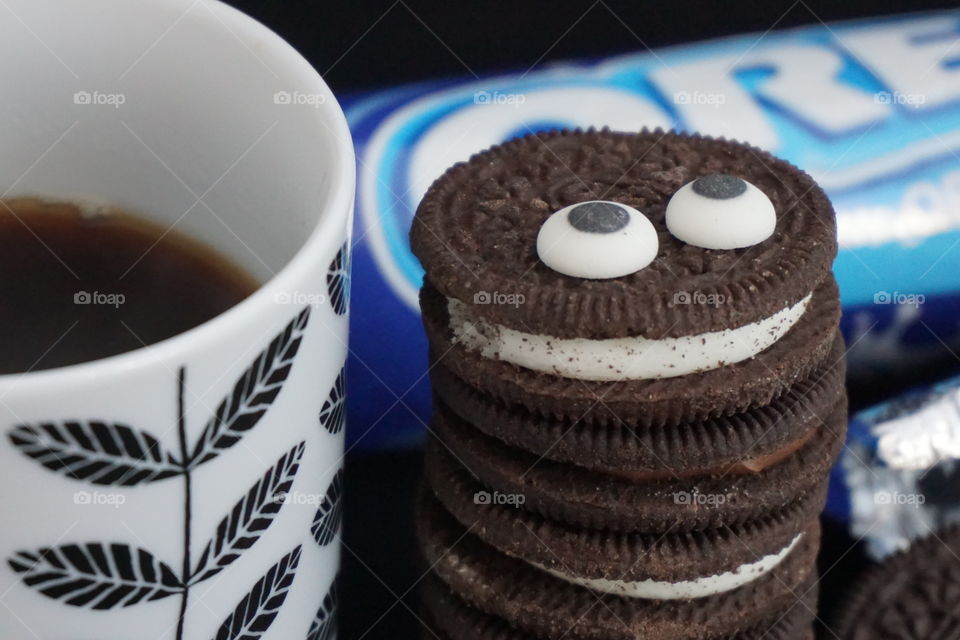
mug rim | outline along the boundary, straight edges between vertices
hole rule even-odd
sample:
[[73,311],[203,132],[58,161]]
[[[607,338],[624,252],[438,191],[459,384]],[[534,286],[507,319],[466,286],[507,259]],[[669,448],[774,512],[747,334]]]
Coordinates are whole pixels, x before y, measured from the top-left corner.
[[[356,174],[355,151],[345,115],[335,95],[316,69],[288,42],[273,30],[244,12],[218,0],[205,6],[220,18],[230,21],[230,26],[240,36],[256,37],[280,53],[288,65],[287,69],[296,75],[306,89],[325,98],[315,115],[317,126],[326,128],[332,135],[331,162],[326,168],[329,172],[330,187],[317,204],[321,212],[306,239],[277,273],[263,283],[249,296],[220,314],[194,327],[163,340],[128,351],[100,358],[62,366],[0,375],[0,388],[9,388],[27,381],[46,384],[77,376],[96,376],[104,372],[132,371],[146,364],[173,359],[175,355],[189,351],[192,344],[211,340],[256,311],[262,305],[273,301],[267,298],[277,289],[283,290],[287,283],[302,281],[307,272],[315,267],[313,254],[329,243],[329,231],[345,226],[345,240],[350,238]],[[140,0],[162,6],[167,0]]]

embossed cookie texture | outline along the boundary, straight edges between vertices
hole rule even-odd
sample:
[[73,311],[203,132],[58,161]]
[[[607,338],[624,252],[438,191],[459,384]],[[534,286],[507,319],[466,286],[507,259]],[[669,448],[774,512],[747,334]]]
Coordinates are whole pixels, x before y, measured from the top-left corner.
[[438,637],[494,638],[695,639],[810,639],[815,608],[819,523],[831,466],[844,442],[847,409],[837,287],[830,270],[837,248],[834,209],[806,173],[757,149],[732,141],[666,132],[563,131],[511,140],[451,168],[428,190],[414,221],[410,241],[426,272],[420,303],[429,345],[435,408],[425,454],[425,484],[417,503],[421,553],[432,568],[423,594],[427,617]]

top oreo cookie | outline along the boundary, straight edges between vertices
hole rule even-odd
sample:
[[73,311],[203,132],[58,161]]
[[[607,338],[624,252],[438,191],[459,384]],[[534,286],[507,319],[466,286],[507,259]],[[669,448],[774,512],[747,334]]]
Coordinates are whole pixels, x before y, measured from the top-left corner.
[[[712,333],[741,328],[748,330],[726,342],[771,344],[801,316],[812,292],[827,278],[836,251],[835,216],[828,199],[810,177],[793,166],[753,147],[727,140],[658,131],[631,133],[589,130],[532,135],[495,147],[451,168],[433,184],[420,205],[411,231],[411,247],[426,269],[428,283],[451,301],[451,313],[468,319],[481,335],[485,325],[510,332],[521,342],[525,336],[598,340],[622,338],[709,340]],[[734,360],[724,353],[717,359]]]

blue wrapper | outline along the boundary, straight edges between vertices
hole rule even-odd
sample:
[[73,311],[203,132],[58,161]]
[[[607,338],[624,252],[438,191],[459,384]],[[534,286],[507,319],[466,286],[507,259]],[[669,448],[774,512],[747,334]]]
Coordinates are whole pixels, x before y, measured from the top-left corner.
[[864,540],[871,556],[880,559],[896,551],[907,548],[912,541],[927,536],[949,524],[960,521],[960,486],[957,482],[957,462],[960,458],[960,377],[954,377],[927,388],[913,390],[897,398],[855,415],[850,424],[848,443],[832,473],[826,515],[847,524],[852,537]]
[[343,101],[359,154],[348,413],[350,446],[373,447],[400,446],[418,441],[429,413],[426,344],[418,318],[417,293],[424,273],[409,249],[407,235],[416,206],[430,183],[450,165],[503,140],[548,128],[606,126],[621,130],[666,127],[734,138],[758,145],[804,168],[826,189],[837,209],[841,250],[835,266],[845,312],[842,328],[852,349],[849,363],[853,376],[898,369],[908,359],[913,365],[960,339],[960,81],[959,11],[807,27],[760,35],[749,35],[584,63],[555,64],[533,71],[465,81],[434,81],[350,97]]

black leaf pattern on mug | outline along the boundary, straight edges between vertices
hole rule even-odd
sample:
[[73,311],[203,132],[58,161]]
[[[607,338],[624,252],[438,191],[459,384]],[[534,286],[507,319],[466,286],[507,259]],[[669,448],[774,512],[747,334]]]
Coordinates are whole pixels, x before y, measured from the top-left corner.
[[88,543],[84,544],[69,544],[32,551],[18,551],[8,561],[10,567],[21,576],[25,584],[52,599],[74,606],[102,610],[132,606],[144,600],[153,601],[183,592],[183,585],[172,569],[145,550],[133,548],[125,544]]
[[103,421],[85,421],[44,422],[37,424],[25,424],[14,427],[8,434],[10,442],[24,454],[49,469],[70,478],[98,485],[131,486],[153,482],[181,474],[181,468],[161,446],[158,440],[151,435],[122,424],[113,424]]
[[289,554],[285,556],[260,579],[246,596],[240,600],[235,609],[221,625],[214,640],[256,640],[266,633],[278,614],[294,581],[295,573],[300,560],[302,547],[298,546]]
[[[181,600],[175,635],[177,640],[186,638],[185,619],[192,586],[221,572],[262,536],[280,510],[296,474],[305,449],[303,441],[284,455],[240,500],[218,526],[214,539],[209,542],[194,570],[191,560],[193,497],[193,470],[237,443],[260,420],[275,401],[289,375],[309,320],[310,306],[306,306],[247,368],[204,429],[199,440],[190,446],[185,411],[186,367],[180,366],[177,378],[177,428],[180,446],[176,457],[165,450],[154,436],[122,424],[98,420],[66,420],[17,425],[7,434],[11,443],[26,456],[60,475],[94,484],[131,487],[179,475],[184,485],[182,570],[179,575],[148,551],[119,543],[67,544],[16,553],[6,560],[26,585],[50,598],[71,606],[101,609],[125,607],[178,594]],[[216,640],[257,640],[269,627],[284,601],[299,562],[301,547],[297,547],[266,574],[224,623]]]
[[327,278],[327,287],[331,306],[338,315],[345,315],[349,307],[350,285],[350,265],[349,246],[346,242],[338,251],[328,270]]
[[337,434],[342,431],[345,423],[345,375],[346,371],[344,366],[340,371],[332,388],[320,411],[319,417],[321,425],[331,434]]
[[210,540],[203,551],[190,584],[196,584],[212,577],[236,560],[243,551],[253,546],[269,527],[280,510],[296,476],[306,443],[301,443],[288,452],[248,491],[219,524],[214,538]]
[[340,469],[333,478],[319,507],[311,527],[311,531],[317,543],[322,546],[330,544],[340,529],[342,518],[343,469]]
[[288,376],[309,319],[310,307],[306,306],[252,363],[236,382],[233,391],[219,404],[215,414],[207,424],[189,459],[188,466],[192,469],[212,459],[235,444],[250,430],[255,426],[275,400]]
[[335,580],[316,613],[308,632],[306,640],[331,640],[336,633],[338,600],[337,584]]

